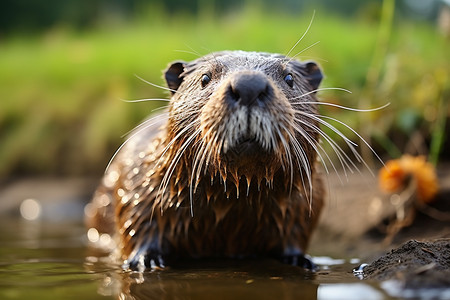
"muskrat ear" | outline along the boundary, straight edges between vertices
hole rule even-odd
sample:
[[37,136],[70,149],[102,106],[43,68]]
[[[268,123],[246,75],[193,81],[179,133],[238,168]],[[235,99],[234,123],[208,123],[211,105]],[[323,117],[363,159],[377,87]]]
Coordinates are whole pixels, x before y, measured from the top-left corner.
[[300,65],[300,72],[309,83],[314,91],[315,90],[319,87],[319,86],[323,78],[323,76],[322,72],[320,68],[316,63],[312,61],[307,61],[309,62],[301,62]]
[[164,73],[164,76],[168,86],[170,89],[172,94],[174,94],[182,82],[184,78],[180,75],[184,72],[184,68],[186,65],[186,63],[182,61],[177,61],[172,63],[171,63]]

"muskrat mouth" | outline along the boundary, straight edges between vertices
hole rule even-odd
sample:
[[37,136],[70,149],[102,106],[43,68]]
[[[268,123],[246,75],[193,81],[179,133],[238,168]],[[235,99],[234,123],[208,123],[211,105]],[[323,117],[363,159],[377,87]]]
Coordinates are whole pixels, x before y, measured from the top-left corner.
[[250,137],[246,136],[241,138],[236,142],[234,146],[230,148],[227,154],[231,154],[237,156],[243,156],[241,155],[250,156],[255,155],[262,152],[266,152],[266,151],[259,142],[256,137]]

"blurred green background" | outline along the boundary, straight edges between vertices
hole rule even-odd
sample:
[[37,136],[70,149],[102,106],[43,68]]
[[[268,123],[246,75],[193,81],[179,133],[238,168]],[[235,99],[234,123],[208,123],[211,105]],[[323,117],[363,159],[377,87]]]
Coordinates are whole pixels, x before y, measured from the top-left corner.
[[[323,101],[363,109],[379,107],[391,103],[386,109],[369,113],[360,113],[322,106],[321,113],[345,122],[362,134],[384,158],[396,157],[403,153],[426,154],[435,163],[449,159],[449,143],[446,139],[448,126],[450,89],[450,13],[448,2],[435,0],[375,1],[345,0],[298,1],[292,0],[273,1],[201,0],[193,1],[48,0],[2,0],[0,7],[0,180],[18,176],[46,175],[61,176],[101,175],[109,159],[123,140],[123,136],[164,102],[126,103],[122,99],[160,98],[169,96],[164,91],[145,83],[136,76],[163,86],[162,71],[173,59],[193,60],[199,54],[228,49],[287,53],[305,31],[314,13],[315,17],[310,30],[291,54],[301,53],[298,58],[304,60],[313,59],[321,65],[326,76],[322,86],[344,88],[353,92],[325,91],[318,93]],[[365,149],[362,154],[370,161],[371,157]],[[347,135],[352,133],[340,126]]]

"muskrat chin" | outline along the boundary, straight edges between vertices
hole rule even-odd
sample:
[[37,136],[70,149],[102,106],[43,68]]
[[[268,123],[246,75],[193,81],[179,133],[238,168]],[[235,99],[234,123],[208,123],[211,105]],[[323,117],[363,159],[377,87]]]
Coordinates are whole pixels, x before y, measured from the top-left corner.
[[274,151],[271,144],[264,144],[258,140],[256,136],[242,136],[236,140],[236,141],[233,145],[229,145],[229,141],[227,140],[224,141],[221,151],[222,155],[229,157],[239,157],[240,155],[247,156],[252,156],[258,153],[262,152],[265,154],[269,154]]

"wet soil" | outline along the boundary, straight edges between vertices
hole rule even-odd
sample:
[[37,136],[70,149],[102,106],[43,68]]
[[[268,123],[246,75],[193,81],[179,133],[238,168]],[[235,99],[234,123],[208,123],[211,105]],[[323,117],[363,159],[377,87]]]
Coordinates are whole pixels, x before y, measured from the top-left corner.
[[395,279],[402,283],[403,287],[407,289],[428,288],[435,288],[450,287],[450,239],[442,239],[430,242],[421,242],[413,240],[409,241],[379,258],[363,269],[365,279],[373,279],[382,281]]

